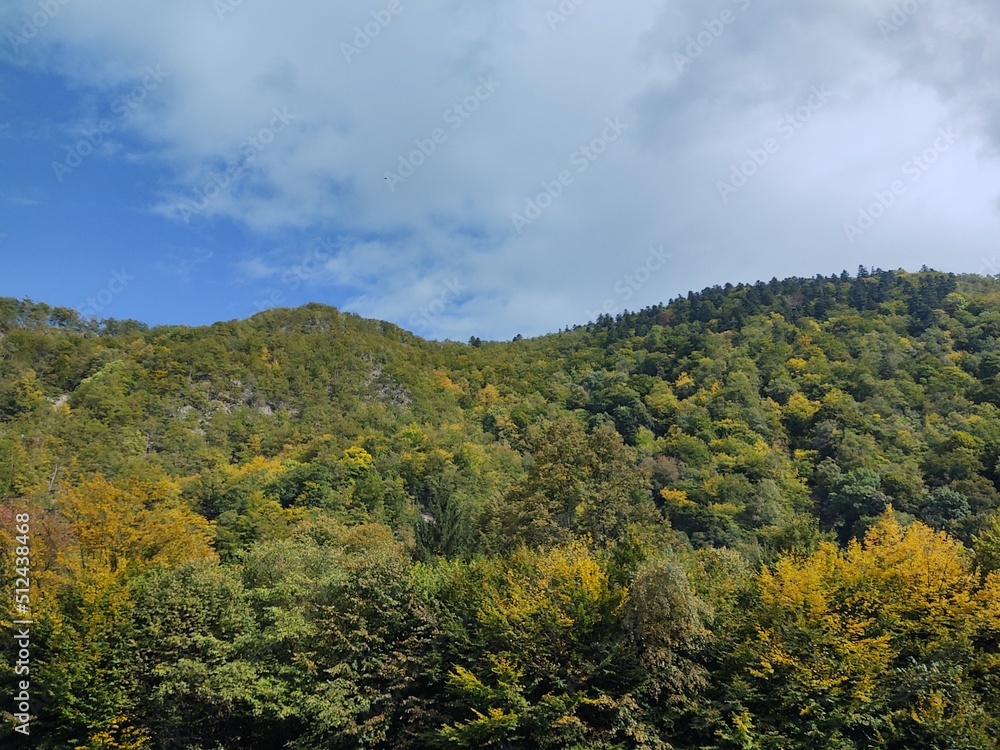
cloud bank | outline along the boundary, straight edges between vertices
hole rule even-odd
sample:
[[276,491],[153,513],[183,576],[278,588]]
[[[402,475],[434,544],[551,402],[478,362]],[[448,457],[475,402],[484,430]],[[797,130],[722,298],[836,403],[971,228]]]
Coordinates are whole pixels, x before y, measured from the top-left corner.
[[999,6],[986,0],[847,0],[834,4],[795,0],[643,0],[623,6],[587,0],[500,0],[482,6],[445,0],[326,3],[303,0],[173,0],[169,3],[129,0],[14,0],[0,14],[7,64],[59,74],[85,97],[105,102],[148,86],[150,70],[163,72],[154,96],[129,110],[123,129],[145,145],[131,152],[109,134],[111,157],[148,164],[144,206],[159,221],[195,226],[231,222],[261,240],[219,267],[237,293],[261,307],[307,296],[438,337],[530,335],[585,321],[601,311],[639,308],[701,286],[787,275],[811,275],[864,265],[987,272],[997,249],[1000,124]]

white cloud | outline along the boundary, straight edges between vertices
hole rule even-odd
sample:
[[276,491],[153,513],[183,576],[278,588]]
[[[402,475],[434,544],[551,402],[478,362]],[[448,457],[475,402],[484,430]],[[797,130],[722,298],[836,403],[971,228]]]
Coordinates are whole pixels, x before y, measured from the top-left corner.
[[[995,248],[997,167],[992,155],[1000,138],[997,37],[1000,12],[991,0],[814,3],[797,0],[645,0],[627,5],[584,3],[553,30],[547,14],[558,2],[504,0],[480,6],[446,0],[399,1],[399,13],[347,61],[341,44],[355,42],[356,29],[384,17],[388,2],[244,2],[221,19],[208,0],[106,0],[98,4],[72,1],[20,51],[30,62],[112,95],[140,80],[147,65],[163,65],[170,77],[130,124],[175,178],[155,196],[159,213],[181,220],[234,219],[264,236],[283,229],[342,236],[341,250],[306,283],[352,290],[347,307],[404,324],[438,297],[446,280],[460,278],[469,292],[426,319],[422,335],[444,336],[532,334],[581,321],[609,297],[633,309],[706,284],[832,271],[862,263],[884,267],[931,265],[974,271]],[[863,239],[846,243],[842,225],[945,125],[961,128],[964,137]],[[276,108],[296,117],[192,217],[183,209],[271,122]],[[721,201],[716,183],[770,137],[781,147],[730,200]],[[573,171],[574,182],[520,235],[510,218],[563,170]],[[625,301],[614,284],[642,262],[650,246],[665,245],[675,260]],[[573,164],[573,154],[618,116],[629,130],[581,173]],[[777,130],[780,119],[804,104],[813,86],[827,86],[836,96],[787,139]],[[273,281],[304,252],[298,247],[281,260],[248,258],[237,267],[243,280]],[[440,128],[445,137],[405,181],[391,190],[385,176]],[[9,3],[5,17],[20,20],[38,6],[32,1]],[[487,98],[475,96],[483,75],[500,83]],[[892,15],[896,5],[914,9],[900,24]]]

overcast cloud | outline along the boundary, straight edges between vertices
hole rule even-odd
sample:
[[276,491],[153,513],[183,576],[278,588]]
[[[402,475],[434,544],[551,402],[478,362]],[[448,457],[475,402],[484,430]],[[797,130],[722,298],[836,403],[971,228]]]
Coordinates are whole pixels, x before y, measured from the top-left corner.
[[[7,0],[1,12],[4,98],[10,104],[19,80],[41,75],[64,82],[57,101],[9,119],[0,137],[4,151],[44,150],[39,165],[66,158],[65,145],[106,116],[114,125],[85,166],[63,179],[8,168],[0,179],[8,213],[35,212],[34,262],[46,253],[44,225],[59,222],[61,201],[86,199],[106,204],[126,199],[100,175],[128,164],[128,214],[136,233],[171,234],[170,245],[139,247],[102,227],[78,227],[114,243],[100,274],[116,261],[134,268],[148,294],[121,294],[108,314],[165,322],[189,320],[170,307],[197,303],[203,321],[246,316],[269,304],[298,304],[310,299],[395,322],[426,337],[457,339],[539,334],[593,318],[598,312],[640,308],[707,285],[880,266],[999,273],[1000,9],[995,0],[839,0],[641,0],[623,5],[587,0],[501,0],[480,4],[442,0],[326,3],[304,0],[100,0]],[[46,281],[30,272],[16,231],[1,247],[9,269],[0,292],[74,305],[51,274],[72,278],[88,259],[59,260]]]

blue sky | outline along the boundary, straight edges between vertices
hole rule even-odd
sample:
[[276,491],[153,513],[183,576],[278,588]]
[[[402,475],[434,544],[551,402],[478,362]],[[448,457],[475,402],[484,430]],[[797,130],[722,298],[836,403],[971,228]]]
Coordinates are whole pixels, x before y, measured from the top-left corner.
[[1000,105],[1000,9],[994,0],[845,0],[836,4],[787,0],[640,0],[624,6],[584,0],[503,0],[481,5],[450,0],[346,2],[231,0],[6,0],[0,17],[0,295],[31,298],[107,317],[192,325],[248,316],[265,308],[317,301],[396,323],[427,338],[504,338],[548,332],[609,312],[641,308],[708,285],[876,266],[1000,274]]

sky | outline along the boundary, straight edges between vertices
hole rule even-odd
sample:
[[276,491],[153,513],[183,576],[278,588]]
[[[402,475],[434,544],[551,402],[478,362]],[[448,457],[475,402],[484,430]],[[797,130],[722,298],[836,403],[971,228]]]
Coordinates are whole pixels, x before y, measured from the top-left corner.
[[0,8],[0,294],[71,307],[99,318],[133,318],[152,324],[206,324],[314,301],[392,322],[428,339],[505,339],[543,334],[617,312],[641,309],[708,286],[876,267],[1000,274],[1000,5],[994,0],[635,0],[626,4],[581,0],[363,0],[100,0],[5,0]]

